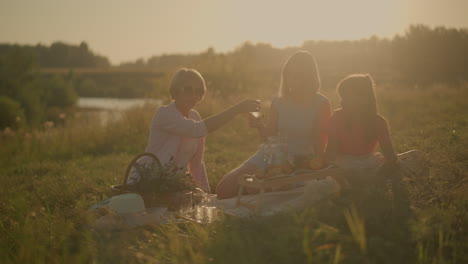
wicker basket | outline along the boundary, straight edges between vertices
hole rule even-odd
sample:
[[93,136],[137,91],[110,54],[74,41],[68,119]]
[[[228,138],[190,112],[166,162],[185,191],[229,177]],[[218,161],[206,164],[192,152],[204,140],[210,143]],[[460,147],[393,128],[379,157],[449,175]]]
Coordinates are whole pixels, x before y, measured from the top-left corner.
[[137,161],[143,157],[148,156],[152,158],[154,162],[161,166],[159,159],[153,154],[148,152],[144,152],[139,154],[134,157],[127,167],[125,174],[123,178],[122,184],[116,185],[111,186],[111,188],[113,195],[118,195],[128,193],[137,193],[142,196],[145,203],[145,207],[167,207],[170,209],[176,209],[178,197],[178,193],[163,193],[157,194],[149,193],[141,193],[136,190],[133,186],[126,184],[131,171]]

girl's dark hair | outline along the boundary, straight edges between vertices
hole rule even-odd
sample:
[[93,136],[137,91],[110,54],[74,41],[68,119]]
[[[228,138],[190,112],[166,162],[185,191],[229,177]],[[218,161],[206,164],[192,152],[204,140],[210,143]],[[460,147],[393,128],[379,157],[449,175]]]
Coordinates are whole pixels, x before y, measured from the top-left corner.
[[375,83],[369,74],[352,74],[354,75],[349,75],[338,83],[337,90],[342,100],[342,108],[345,114],[345,123],[347,128],[350,129],[352,120],[357,120],[364,130],[364,142],[369,143],[375,140],[377,136],[377,128],[376,123],[378,114],[376,100],[374,90]]
[[303,89],[308,89],[315,93],[319,91],[320,85],[320,80],[317,65],[313,56],[309,52],[305,51],[298,51],[291,55],[288,59],[283,67],[281,75],[280,96],[288,96],[292,90],[289,84],[290,84],[291,80],[299,78],[304,84]]

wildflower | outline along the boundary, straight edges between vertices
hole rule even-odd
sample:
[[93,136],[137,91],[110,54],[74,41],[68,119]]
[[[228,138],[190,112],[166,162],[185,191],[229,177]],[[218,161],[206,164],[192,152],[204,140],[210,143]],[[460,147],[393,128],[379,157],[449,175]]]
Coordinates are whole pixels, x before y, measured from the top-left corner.
[[6,127],[3,132],[3,135],[8,136],[13,136],[14,134],[14,133],[11,129],[10,127]]
[[174,192],[191,189],[193,188],[193,184],[191,174],[186,172],[186,168],[184,166],[180,167],[176,165],[177,164],[171,160],[168,163],[162,166],[158,165],[154,163],[147,165],[139,164],[135,164],[135,168],[140,176],[140,180],[137,185],[137,189],[141,192],[146,193],[151,192],[155,193]]
[[46,129],[50,129],[50,128],[54,127],[54,122],[52,121],[45,121],[47,122],[43,122],[45,123],[43,124]]

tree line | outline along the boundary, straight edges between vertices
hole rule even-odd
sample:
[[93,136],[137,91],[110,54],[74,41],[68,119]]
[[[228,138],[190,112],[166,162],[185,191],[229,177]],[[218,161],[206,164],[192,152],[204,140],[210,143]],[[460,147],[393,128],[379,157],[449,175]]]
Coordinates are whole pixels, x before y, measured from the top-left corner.
[[[315,56],[323,76],[341,75],[353,72],[369,72],[388,80],[394,80],[417,83],[436,82],[451,82],[466,81],[468,77],[468,29],[462,28],[431,27],[424,25],[412,25],[402,34],[397,35],[390,39],[373,36],[367,39],[338,41],[305,41],[301,47],[275,48],[269,44],[245,42],[233,51],[222,53],[210,48],[203,52],[196,54],[165,54],[123,63],[113,66],[124,68],[149,68],[164,72],[171,72],[180,67],[195,67],[203,72],[217,73],[268,72],[277,72],[286,58],[294,51],[300,49],[309,51]],[[40,44],[33,46],[22,46],[7,44],[0,44],[0,56],[9,53],[12,49],[19,48],[33,56],[38,67],[45,68],[100,68],[113,67],[106,57],[94,54],[85,42],[78,45],[70,45],[60,42],[55,42],[48,47]]]
[[20,49],[34,58],[34,61],[38,67],[47,68],[70,68],[79,67],[83,68],[88,67],[90,68],[107,67],[111,66],[109,60],[103,56],[94,54],[89,48],[87,43],[83,42],[78,45],[72,45],[61,42],[55,42],[48,46],[40,44],[34,46],[28,45],[0,44],[0,55],[4,55],[12,52],[16,49]]
[[[313,54],[317,61],[324,89],[333,88],[340,79],[350,73],[363,72],[372,74],[378,83],[391,82],[412,84],[447,83],[458,84],[468,81],[468,29],[461,28],[431,27],[423,25],[412,25],[403,33],[390,38],[379,38],[375,36],[366,39],[339,41],[322,41],[310,40],[297,47],[276,48],[269,44],[246,42],[230,52],[216,52],[214,48],[195,54],[165,54],[112,66],[106,57],[93,53],[85,42],[75,46],[59,42],[46,46],[39,44],[34,46],[24,45],[0,44],[0,128],[39,124],[45,120],[56,119],[58,113],[65,111],[76,103],[78,96],[121,97],[167,96],[166,90],[172,73],[179,67],[192,67],[198,69],[206,78],[209,86],[216,87],[216,92],[222,95],[235,93],[240,94],[254,91],[263,91],[267,94],[277,90],[282,63],[296,50],[306,50]],[[64,74],[41,74],[40,68],[60,68],[65,69],[84,68],[108,69],[124,69],[113,74],[75,75],[72,70]],[[151,77],[125,73],[125,68],[132,69],[159,71],[161,75]]]
[[276,48],[264,43],[253,44],[248,41],[230,53],[216,53],[212,47],[199,54],[174,54],[154,56],[146,60],[140,59],[134,62],[124,63],[119,67],[149,67],[159,69],[163,71],[171,71],[178,67],[190,65],[205,72],[227,72],[231,73],[251,71],[256,72],[266,72],[279,71],[281,65],[292,52],[299,49],[311,52],[317,60],[322,76],[331,76],[347,74],[357,72],[368,72],[386,81],[396,81],[420,84],[435,82],[459,82],[468,80],[468,29],[462,28],[431,27],[424,25],[411,25],[405,32],[390,39],[373,36],[367,39],[338,41],[305,41],[301,47]]

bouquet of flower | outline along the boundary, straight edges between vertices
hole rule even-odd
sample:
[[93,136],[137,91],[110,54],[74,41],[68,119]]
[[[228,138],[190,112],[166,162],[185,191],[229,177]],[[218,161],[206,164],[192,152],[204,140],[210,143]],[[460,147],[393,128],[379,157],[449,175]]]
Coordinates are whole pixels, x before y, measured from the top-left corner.
[[140,177],[140,181],[136,185],[136,191],[140,193],[150,194],[169,193],[173,193],[182,191],[191,190],[195,188],[191,175],[186,169],[186,167],[181,167],[176,165],[172,158],[167,164],[162,166],[157,163],[145,164],[135,164],[134,167],[137,171]]

